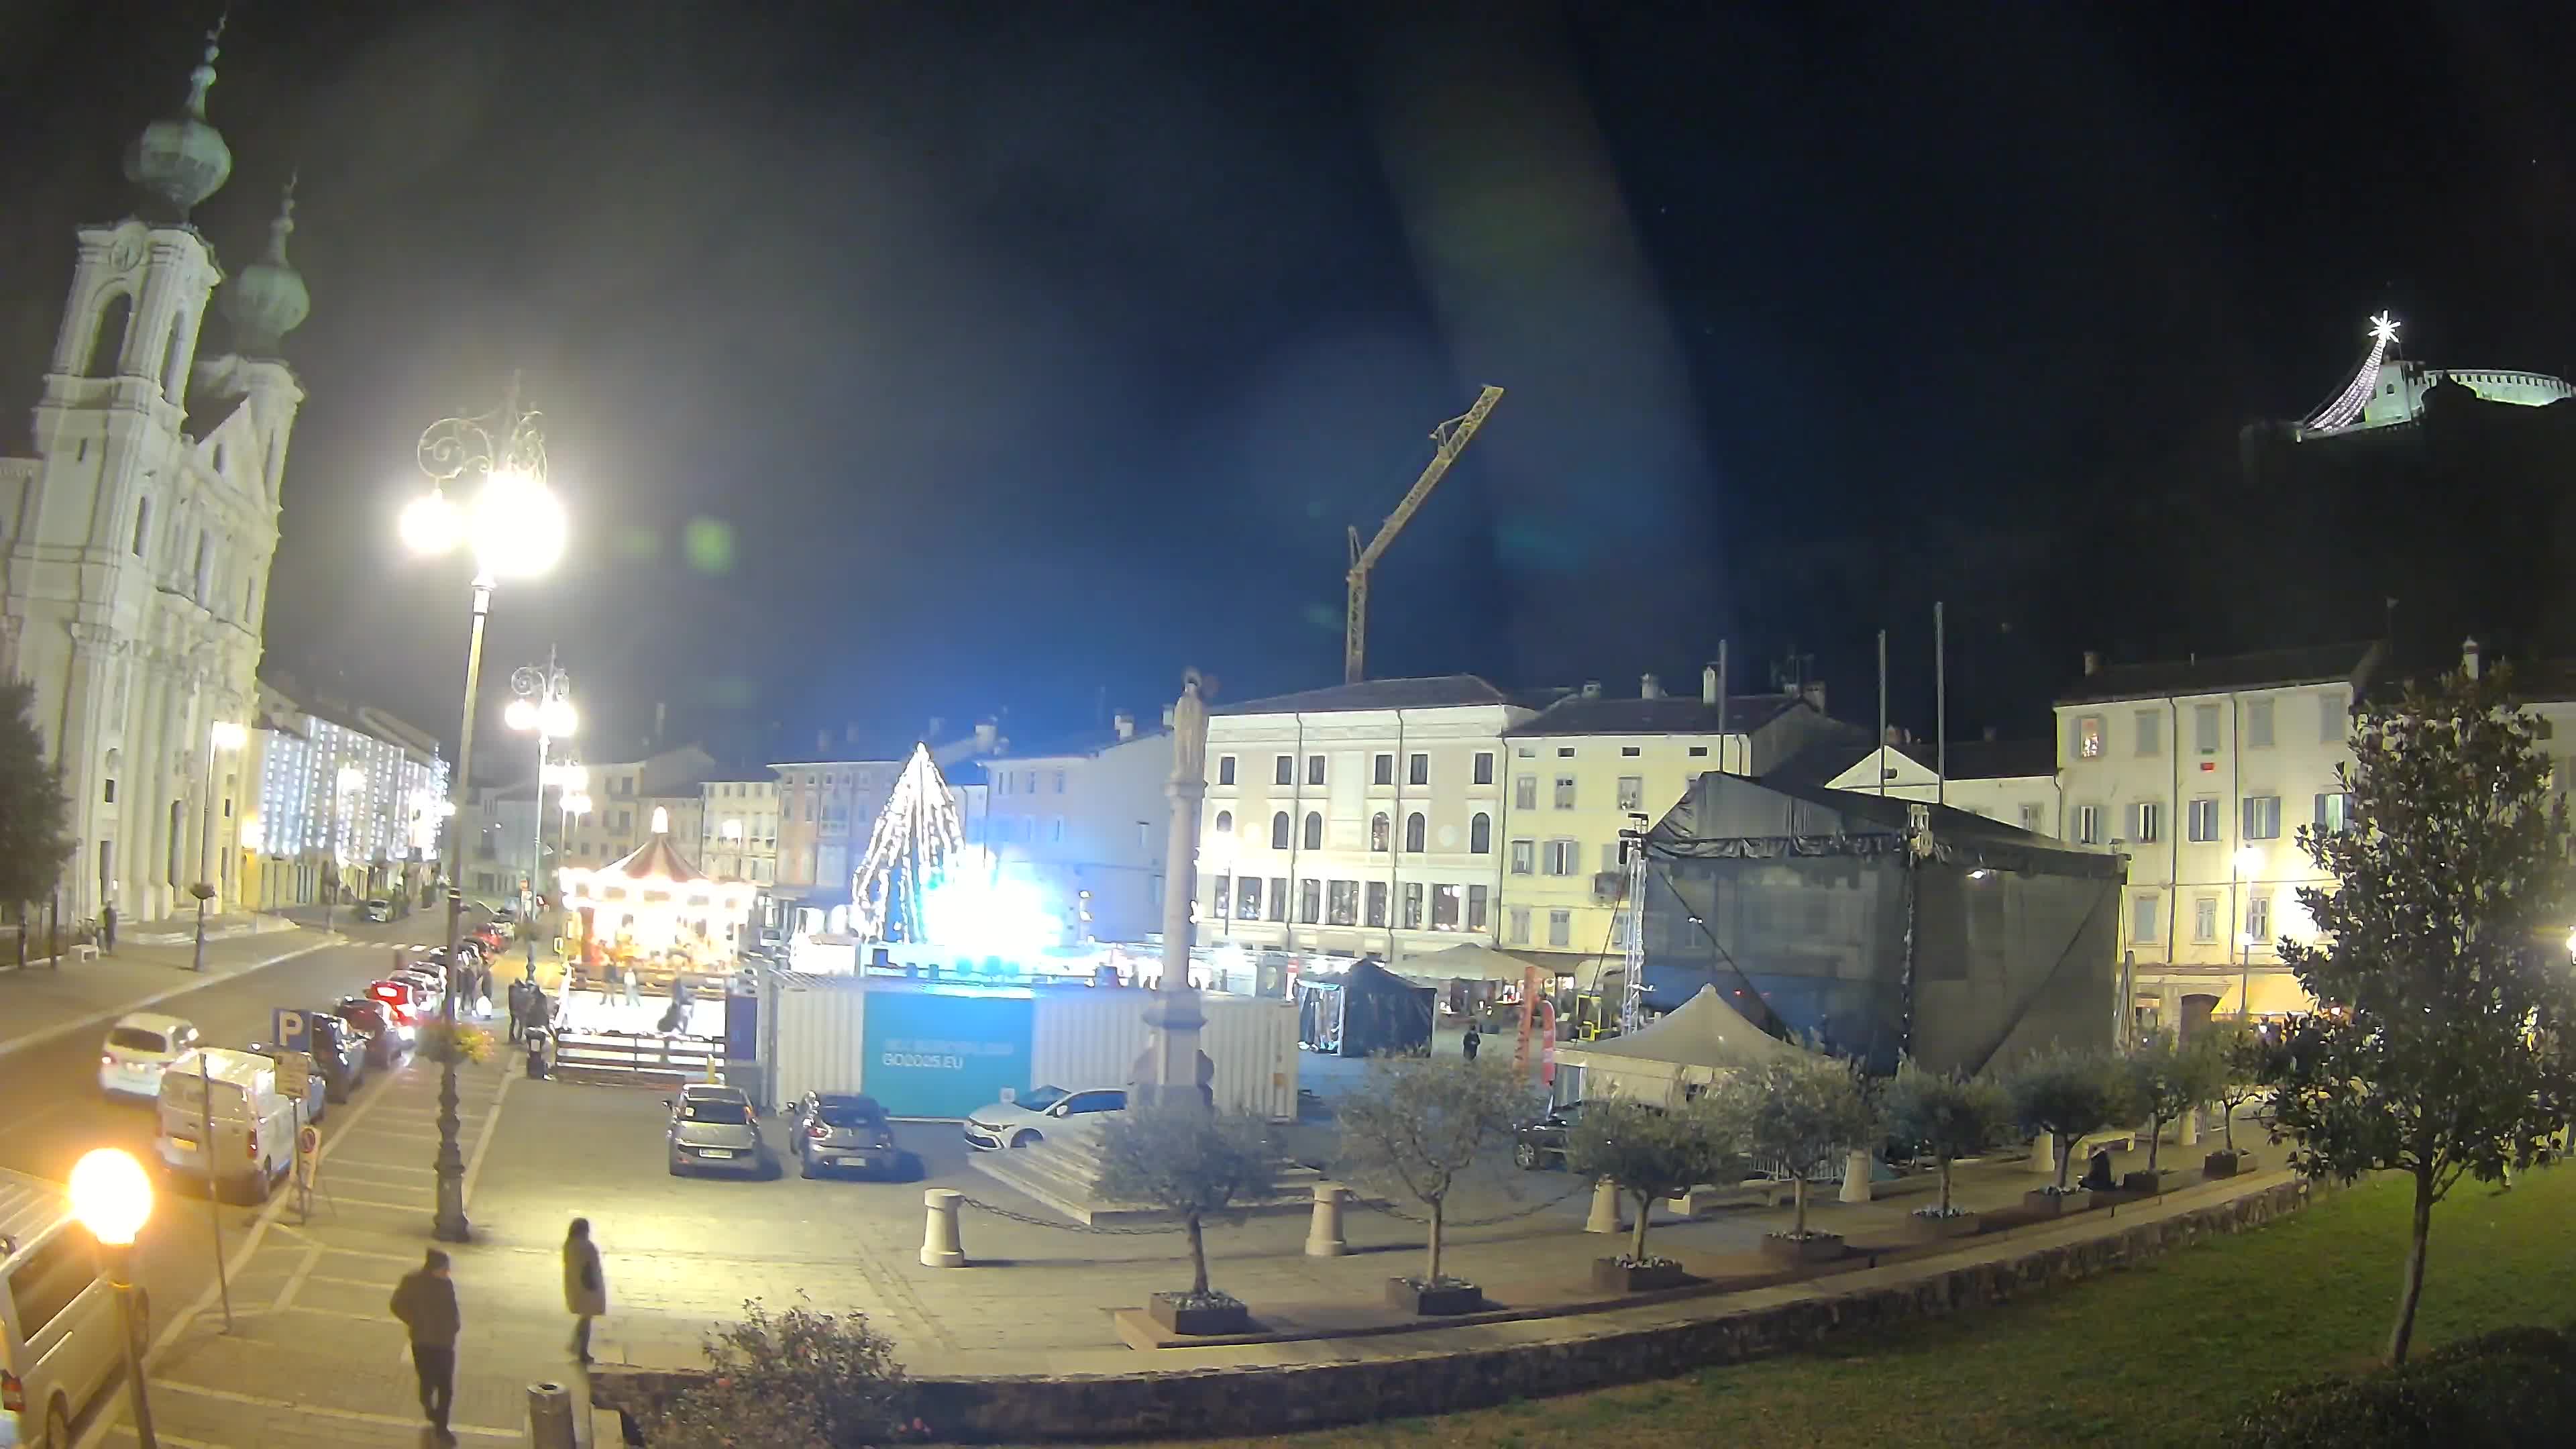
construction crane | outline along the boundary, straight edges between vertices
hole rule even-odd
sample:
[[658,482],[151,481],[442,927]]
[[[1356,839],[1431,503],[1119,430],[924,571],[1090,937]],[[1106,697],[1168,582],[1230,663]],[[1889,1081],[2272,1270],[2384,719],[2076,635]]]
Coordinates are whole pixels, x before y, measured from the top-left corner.
[[1485,385],[1468,413],[1439,425],[1430,435],[1436,446],[1433,458],[1395,510],[1385,520],[1373,539],[1363,548],[1356,526],[1350,529],[1345,651],[1345,684],[1355,684],[1363,680],[1369,573],[1476,433],[1503,394],[1504,388]]

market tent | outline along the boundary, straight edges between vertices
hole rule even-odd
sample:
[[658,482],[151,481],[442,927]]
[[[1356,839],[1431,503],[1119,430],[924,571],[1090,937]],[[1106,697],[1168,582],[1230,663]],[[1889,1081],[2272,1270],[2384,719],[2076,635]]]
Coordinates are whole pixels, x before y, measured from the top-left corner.
[[[1406,955],[1396,968],[1398,974],[1419,981],[1522,982],[1532,962],[1483,944],[1470,942],[1424,953]],[[1541,969],[1542,989],[1554,982],[1553,969]]]
[[1303,976],[1299,982],[1300,1041],[1310,1050],[1347,1056],[1365,1056],[1387,1053],[1427,1053],[1430,1048],[1436,989],[1406,981],[1369,959],[1362,959],[1337,976]]
[[1804,1050],[1765,1033],[1731,1005],[1714,986],[1704,986],[1686,1004],[1633,1034],[1557,1047],[1559,1067],[1580,1069],[1579,1096],[1628,1096],[1671,1107],[1687,1099],[1691,1087],[1710,1083],[1724,1072],[1806,1056]]

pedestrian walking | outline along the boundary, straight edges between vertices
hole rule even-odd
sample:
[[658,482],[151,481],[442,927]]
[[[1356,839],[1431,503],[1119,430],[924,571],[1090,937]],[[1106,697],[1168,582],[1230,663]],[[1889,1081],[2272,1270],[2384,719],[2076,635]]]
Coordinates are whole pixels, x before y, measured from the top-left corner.
[[422,1410],[441,1443],[455,1444],[456,1438],[449,1428],[449,1414],[453,1399],[457,1340],[461,1333],[461,1315],[450,1275],[450,1262],[447,1253],[434,1248],[426,1250],[423,1266],[402,1278],[393,1295],[389,1309],[408,1331]]
[[100,917],[100,928],[102,947],[104,954],[113,954],[115,950],[118,915],[112,903],[103,906]]
[[586,1366],[591,1362],[590,1335],[593,1320],[608,1310],[600,1253],[590,1236],[590,1222],[585,1218],[572,1219],[562,1252],[563,1284],[567,1310],[577,1318],[570,1346],[577,1361]]
[[623,966],[624,982],[624,1004],[630,1008],[640,1008],[641,1004],[639,969],[635,962],[629,961]]
[[1471,1020],[1463,1037],[1462,1044],[1464,1059],[1471,1063],[1477,1060],[1481,1044],[1481,1035],[1475,1023]]

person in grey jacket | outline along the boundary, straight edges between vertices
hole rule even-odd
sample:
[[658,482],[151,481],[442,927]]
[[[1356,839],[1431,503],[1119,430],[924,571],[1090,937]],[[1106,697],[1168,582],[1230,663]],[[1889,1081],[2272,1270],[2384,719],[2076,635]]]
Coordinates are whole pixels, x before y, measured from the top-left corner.
[[590,1224],[586,1218],[574,1218],[562,1250],[564,1296],[568,1311],[577,1317],[571,1345],[576,1360],[585,1365],[591,1362],[589,1338],[593,1320],[608,1310],[600,1253],[590,1237]]
[[441,1249],[427,1249],[423,1266],[402,1278],[390,1301],[390,1312],[407,1328],[423,1412],[442,1443],[455,1444],[456,1438],[447,1423],[453,1398],[457,1340],[461,1332],[461,1315],[449,1271],[449,1257]]

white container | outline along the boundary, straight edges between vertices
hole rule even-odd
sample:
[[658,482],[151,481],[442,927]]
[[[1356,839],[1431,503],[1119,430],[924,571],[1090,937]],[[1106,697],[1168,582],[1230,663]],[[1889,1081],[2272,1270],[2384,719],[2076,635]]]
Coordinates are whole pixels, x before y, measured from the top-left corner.
[[770,1064],[774,1103],[783,1108],[809,1092],[859,1092],[864,1090],[864,1030],[866,991],[863,979],[852,976],[800,976],[769,974],[764,979],[759,1051],[776,1055]]

